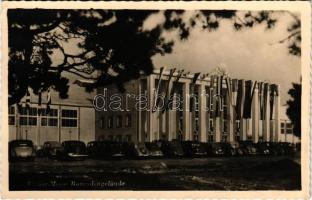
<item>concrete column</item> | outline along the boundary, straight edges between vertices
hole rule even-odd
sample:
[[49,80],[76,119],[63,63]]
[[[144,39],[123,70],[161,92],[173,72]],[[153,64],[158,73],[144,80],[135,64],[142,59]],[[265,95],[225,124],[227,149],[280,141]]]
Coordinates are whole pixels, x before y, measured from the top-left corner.
[[280,94],[281,96],[280,91],[280,87],[279,85],[277,86],[278,96],[275,97],[275,101],[274,105],[275,109],[274,107],[275,116],[274,121],[275,119],[275,142],[278,142],[279,140],[279,136],[281,132],[280,121]]
[[190,112],[190,101],[189,97],[190,89],[190,84],[191,83],[187,82],[183,85],[183,120],[183,136],[184,140],[190,140],[190,117],[191,119]]
[[228,99],[227,108],[229,113],[228,124],[228,142],[232,143],[233,141],[234,143],[234,132],[235,118],[233,109],[234,109],[231,103],[231,99],[229,99],[230,97],[229,95],[227,99]]
[[[168,141],[171,141],[172,139],[172,127],[176,125],[171,123],[175,123],[171,120],[174,120],[172,114],[171,115],[171,110],[167,109],[165,112],[166,118],[166,132]],[[171,87],[172,89],[172,83],[174,82],[170,81],[169,83],[168,94],[169,95],[170,95]],[[168,97],[169,100],[169,96],[168,95]]]
[[[137,116],[138,114],[136,125],[137,123],[137,140],[138,142],[142,142],[142,123],[143,125],[142,120],[142,110],[141,112],[138,108],[137,112]],[[142,91],[142,84],[141,86],[142,82],[140,78],[138,81],[138,83],[137,94],[140,95]]]
[[242,100],[241,104],[242,104],[241,108],[241,112],[240,127],[240,140],[241,140],[245,141],[247,138],[247,120],[242,117],[243,116],[243,112],[245,97],[245,81],[243,81],[242,84]]
[[263,121],[263,137],[264,141],[269,142],[270,140],[270,111],[269,96],[270,90],[268,87],[268,93],[266,101],[267,101],[265,113],[265,119]]
[[206,93],[205,86],[206,85],[202,84],[198,86],[198,91],[199,97],[198,95],[199,101],[199,141],[204,142],[208,141],[207,140],[207,133],[206,129],[207,127],[206,112],[207,104],[206,106],[207,101],[206,100],[207,96],[205,95]]
[[252,134],[253,142],[256,143],[258,142],[259,138],[259,106],[258,89],[258,85],[255,86],[254,94],[252,102]]
[[[170,130],[170,134],[168,135],[169,139],[168,137],[169,140],[177,139],[177,125],[176,127],[177,121],[177,111],[175,109],[171,110],[172,109],[168,110],[169,114],[170,126],[169,124]],[[176,102],[176,95],[175,97],[176,93],[172,98],[173,98],[173,102]]]
[[157,117],[156,112],[152,112],[152,109],[151,109],[154,102],[154,95],[155,83],[155,79],[153,75],[149,75],[147,79],[147,90],[149,105],[147,113],[147,141],[153,141],[155,136],[155,133],[157,133],[156,126],[156,121]]

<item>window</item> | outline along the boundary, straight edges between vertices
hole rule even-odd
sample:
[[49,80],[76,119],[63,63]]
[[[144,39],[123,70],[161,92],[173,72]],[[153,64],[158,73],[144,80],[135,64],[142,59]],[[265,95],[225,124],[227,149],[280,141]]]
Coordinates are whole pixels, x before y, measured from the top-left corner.
[[281,124],[282,129],[283,128],[285,127],[285,123],[283,121]]
[[132,140],[132,136],[130,135],[126,135],[126,140],[127,142],[131,142]]
[[114,117],[110,116],[108,118],[108,128],[113,128],[113,118]]
[[14,106],[10,106],[9,109],[9,125],[15,125],[15,107]]
[[61,115],[62,119],[61,121],[62,127],[77,127],[78,123],[77,116],[77,110],[62,109]]
[[28,108],[24,107],[21,107],[20,111],[19,124],[21,125],[23,125],[28,126],[26,125],[33,126],[37,126],[37,108],[32,107]]
[[240,133],[240,121],[238,119],[236,122],[236,133]]
[[122,116],[121,115],[117,115],[116,118],[116,128],[121,128],[122,126]]
[[238,135],[236,136],[235,137],[235,141],[240,141],[240,136]]
[[109,141],[113,141],[113,136],[111,135],[109,135],[108,138]]
[[209,124],[210,132],[213,132],[214,130],[213,124],[213,120],[211,119],[209,119]]
[[117,135],[116,138],[117,143],[118,142],[122,142],[122,136],[121,135]]
[[286,123],[286,133],[289,134],[293,134],[293,125],[290,123]]
[[228,124],[226,120],[224,120],[223,123],[223,131],[224,133],[228,132]]
[[213,135],[208,135],[208,142],[213,142]]
[[127,127],[131,127],[132,121],[132,120],[131,116],[132,118],[131,114],[127,114],[126,117],[126,122],[125,126]]
[[227,135],[223,135],[222,138],[222,142],[226,142],[227,140]]
[[196,135],[198,134],[194,135],[194,141],[198,141],[199,139],[198,135]]
[[58,110],[56,109],[50,109],[50,111],[51,112],[47,113],[46,109],[41,109],[41,116],[42,114],[41,121],[41,126],[58,126]]
[[101,117],[100,119],[99,126],[102,130],[103,129],[105,128],[105,117]]

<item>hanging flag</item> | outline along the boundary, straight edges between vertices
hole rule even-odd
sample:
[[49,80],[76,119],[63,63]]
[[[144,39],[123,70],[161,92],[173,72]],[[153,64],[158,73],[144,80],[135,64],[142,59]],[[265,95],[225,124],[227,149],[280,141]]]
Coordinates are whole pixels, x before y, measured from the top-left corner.
[[47,100],[47,104],[46,113],[47,115],[50,111],[51,97],[50,89],[48,89]]
[[237,79],[233,79],[232,82],[232,99],[231,101],[233,106],[236,106],[237,98],[238,85],[238,81]]
[[160,70],[159,74],[157,87],[155,92],[154,109],[153,107],[152,112],[155,112],[158,107],[159,101],[158,94],[159,96],[159,91],[161,83],[161,79],[164,68],[165,67],[161,67]]
[[242,115],[242,110],[243,96],[243,92],[244,90],[243,85],[244,87],[243,83],[243,80],[238,80],[238,84],[237,97],[235,110],[236,114],[236,119],[241,119]]
[[257,82],[253,83],[254,82],[250,80],[245,82],[246,85],[245,90],[245,98],[244,105],[243,118],[250,119],[251,117],[251,112],[252,102],[254,94],[255,89],[257,84]]
[[17,106],[19,115],[20,114],[22,114],[22,107],[23,109],[22,103],[18,103]]
[[26,91],[26,109],[29,110],[30,110],[30,94],[28,88]]
[[[164,101],[164,106],[168,105],[167,104],[166,102],[168,101],[168,97],[170,82],[176,69],[174,68],[175,69],[170,69],[169,76],[166,87]],[[166,110],[165,106],[163,109],[162,107],[162,113],[166,111]]]
[[269,90],[269,85],[268,83],[264,83],[263,94],[263,120],[267,119],[266,118],[267,112],[267,102]]
[[[181,77],[184,71],[185,70],[180,70],[179,69],[178,74],[175,81],[174,80],[173,85],[170,92],[169,101],[168,101],[166,106],[164,107],[167,109],[172,109],[172,107],[173,103],[172,105],[174,94],[176,93],[178,86],[179,80]],[[171,103],[171,104],[170,108],[169,105],[168,107],[169,103]]]
[[195,93],[194,95],[195,85],[197,80],[200,74],[201,73],[195,73],[193,77],[192,81],[190,85],[190,111],[192,112],[194,110],[195,106],[195,101],[194,97]]
[[38,115],[41,115],[42,107],[42,96],[41,87],[38,91]]
[[222,110],[223,112],[223,105],[222,92],[223,76],[218,76],[216,79],[217,82],[216,87],[216,96],[215,94],[216,102],[216,106],[215,115],[216,117],[220,117],[221,115]]
[[270,105],[270,120],[273,120],[273,111],[274,107],[275,91],[275,86],[273,83],[272,86],[271,84],[269,88],[270,90],[269,95],[270,95],[269,100],[270,102],[269,101]]
[[259,84],[259,102],[260,116],[260,120],[263,120],[264,118],[263,111],[264,113],[264,84],[265,83],[261,82]]

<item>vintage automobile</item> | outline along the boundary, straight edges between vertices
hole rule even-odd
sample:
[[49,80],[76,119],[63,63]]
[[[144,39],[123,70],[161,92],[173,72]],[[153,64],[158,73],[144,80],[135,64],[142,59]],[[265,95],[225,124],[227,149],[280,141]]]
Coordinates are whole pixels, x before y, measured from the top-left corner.
[[37,150],[37,153],[36,153],[38,157],[48,157],[52,159],[55,159],[57,157],[57,153],[58,151],[62,151],[63,149],[62,144],[57,141],[45,141],[41,149]]
[[208,156],[223,156],[225,155],[225,151],[224,151],[222,143],[218,142],[214,142],[216,143],[207,143],[206,145],[206,149]]
[[136,143],[128,142],[130,143],[125,143],[123,144],[124,152],[127,157],[134,158],[145,158],[149,157],[149,152],[145,145],[145,143]]
[[207,152],[203,143],[198,142],[194,141],[183,141],[182,144],[183,150],[186,157],[200,157],[207,156]]
[[35,152],[33,142],[29,140],[14,140],[9,142],[9,161],[26,160],[32,161],[33,160],[35,156]]
[[63,160],[84,160],[88,157],[85,143],[81,141],[71,140],[66,141],[62,142],[62,150],[58,151],[57,150],[56,156],[58,159]]
[[182,146],[180,142],[176,140],[171,140],[173,141],[162,141],[161,144],[161,149],[165,157],[173,157],[180,158],[184,156],[184,152]]
[[260,155],[269,155],[271,154],[271,150],[270,143],[266,142],[259,142],[255,145],[257,145],[258,153]]
[[88,142],[87,145],[87,153],[90,158],[98,158],[101,153],[101,142],[99,141],[90,141],[92,142]]
[[145,145],[149,152],[149,156],[153,158],[157,158],[162,157],[164,156],[163,152],[161,150],[161,144],[160,144],[156,142],[145,142]]

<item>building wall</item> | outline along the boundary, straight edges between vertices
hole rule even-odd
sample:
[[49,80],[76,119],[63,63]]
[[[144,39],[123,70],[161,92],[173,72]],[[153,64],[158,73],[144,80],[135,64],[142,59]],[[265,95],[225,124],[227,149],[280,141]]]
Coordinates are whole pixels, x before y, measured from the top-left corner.
[[[105,105],[103,109],[96,111],[95,118],[95,138],[98,140],[106,140],[129,141],[127,140],[136,141],[137,139],[138,120],[137,113],[135,107],[135,98],[138,93],[138,80],[133,80],[124,84],[126,92],[121,94],[115,85],[109,85],[104,88],[102,87],[97,89],[97,94],[104,95],[104,89],[106,90],[105,95]],[[117,128],[117,118],[121,118],[121,126]],[[126,125],[126,122],[130,115],[131,121],[129,126]],[[102,100],[99,100],[99,107],[103,107],[101,106],[104,105]],[[109,123],[112,119],[112,127],[109,127]],[[120,109],[116,109],[120,103],[121,106]],[[115,101],[119,102],[119,103],[112,103]],[[118,96],[112,96],[117,95]]]
[[[26,114],[26,115],[19,113],[16,105],[12,107],[14,107],[15,111],[14,118],[15,116],[15,121],[14,125],[9,125],[9,140],[20,139],[27,139],[32,140],[35,145],[42,145],[46,141],[57,141],[62,142],[66,140],[78,140],[82,141],[86,143],[95,139],[95,126],[94,122],[95,118],[95,113],[93,107],[83,107],[75,105],[71,106],[67,105],[51,105],[51,109],[57,111],[57,115],[53,117],[47,117],[43,115],[35,115],[31,116]],[[65,119],[62,115],[62,110],[73,110],[77,112],[77,117],[72,118],[65,118],[67,119],[72,119],[78,123],[73,127],[64,127],[61,121]],[[21,117],[29,117],[36,119],[36,125],[21,125]],[[43,125],[42,123],[46,117],[49,121],[50,118],[57,119],[57,124],[51,125],[52,124]],[[33,108],[37,108],[37,104],[32,103],[31,106]]]
[[[96,111],[96,140],[127,140],[126,136],[131,135],[131,141],[151,141],[161,139],[171,140],[175,139],[190,140],[196,140],[204,142],[219,142],[223,141],[230,142],[249,140],[254,142],[263,141],[273,141],[275,142],[284,141],[285,135],[281,133],[281,122],[285,119],[286,113],[285,109],[280,106],[280,96],[275,93],[272,114],[272,119],[270,119],[270,96],[266,96],[266,107],[264,119],[261,119],[260,106],[260,83],[255,84],[254,95],[251,104],[251,116],[249,119],[243,118],[236,119],[237,114],[227,95],[226,82],[222,81],[223,103],[223,110],[219,116],[215,116],[213,112],[202,110],[208,107],[214,110],[217,109],[216,105],[218,100],[214,98],[211,105],[209,104],[208,97],[202,94],[204,92],[209,93],[210,88],[213,88],[211,95],[216,95],[216,82],[211,83],[211,77],[201,78],[197,80],[193,89],[191,87],[193,75],[187,75],[180,78],[176,91],[182,98],[184,103],[182,103],[183,111],[167,110],[163,112],[146,110],[138,111],[134,106],[137,100],[131,99],[127,102],[130,104],[129,111]],[[155,99],[153,91],[157,89],[160,75],[156,72],[147,77],[143,76],[138,80],[129,82],[125,84],[126,92],[121,94],[114,85],[106,86],[107,91],[106,96],[110,97],[115,94],[120,94],[125,100],[125,95],[129,94],[143,94],[146,90],[149,106],[154,103]],[[162,83],[158,89],[159,94],[165,94],[167,89],[170,91],[177,76],[175,72],[169,83],[168,88],[169,73],[165,71],[161,78]],[[196,106],[201,109],[197,112],[191,110],[190,99],[187,95],[192,89],[198,94],[198,98],[194,101]],[[243,110],[245,98],[246,80],[241,80],[243,87],[242,105],[241,110],[243,115]],[[131,127],[124,126],[125,122],[125,116],[130,113],[132,117],[132,123]],[[122,127],[118,128],[116,126],[117,116],[122,116]],[[109,116],[113,121],[113,125],[110,129],[107,126]],[[99,88],[96,94],[103,94],[104,88]],[[287,141],[290,142],[291,134],[286,134]],[[277,86],[278,94],[281,89]],[[103,120],[105,125],[102,126]],[[232,92],[232,99],[234,94]],[[295,137],[294,141],[297,141]]]

